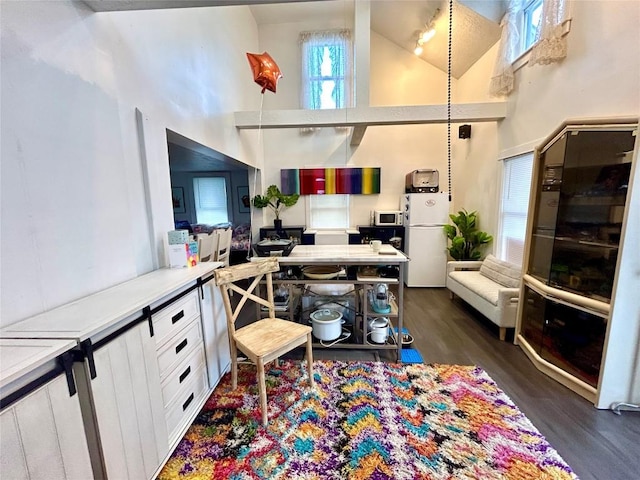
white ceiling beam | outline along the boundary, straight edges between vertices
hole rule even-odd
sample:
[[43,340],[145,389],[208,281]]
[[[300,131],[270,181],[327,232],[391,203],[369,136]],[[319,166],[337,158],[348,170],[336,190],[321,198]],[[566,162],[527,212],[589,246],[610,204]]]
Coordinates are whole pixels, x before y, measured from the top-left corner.
[[244,5],[299,2],[314,1],[318,0],[82,0],[92,11],[99,12],[126,11],[137,10],[167,9],[172,8],[211,7],[237,5]]
[[[355,3],[354,24],[354,72],[358,72],[354,76],[354,88],[355,104],[356,108],[368,108],[370,104],[370,51],[371,5],[369,0],[362,0]],[[366,126],[359,126],[351,131],[350,146],[356,146],[360,144],[366,131]]]
[[352,129],[352,131],[350,141],[350,146],[359,146],[365,133],[367,128],[367,126],[357,126]]
[[371,6],[369,0],[363,0],[355,2],[354,35],[354,81],[355,106],[358,108],[369,107],[370,103],[370,26]]
[[[332,127],[360,127],[390,125],[428,124],[447,123],[447,104],[441,105],[428,105],[373,107],[324,110],[263,110],[261,116],[259,111],[239,111],[234,113],[236,129],[277,128]],[[490,102],[486,103],[451,104],[451,123],[467,123],[497,121],[505,118],[507,109],[507,102]]]

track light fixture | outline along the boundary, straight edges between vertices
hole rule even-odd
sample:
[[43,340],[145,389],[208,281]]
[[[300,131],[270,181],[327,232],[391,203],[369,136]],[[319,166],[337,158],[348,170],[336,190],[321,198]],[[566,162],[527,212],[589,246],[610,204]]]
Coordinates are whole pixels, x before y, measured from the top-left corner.
[[425,25],[425,29],[421,31],[416,42],[416,46],[414,50],[414,55],[421,55],[423,51],[423,45],[431,39],[432,39],[436,32],[435,27],[435,18],[440,14],[440,9],[436,9],[435,13],[434,13],[429,22]]

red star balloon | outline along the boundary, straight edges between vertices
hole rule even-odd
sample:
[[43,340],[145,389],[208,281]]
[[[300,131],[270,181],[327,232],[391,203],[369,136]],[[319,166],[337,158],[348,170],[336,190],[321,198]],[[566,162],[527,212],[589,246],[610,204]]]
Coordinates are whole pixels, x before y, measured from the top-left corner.
[[277,64],[267,52],[260,54],[246,53],[250,65],[252,70],[255,82],[262,87],[262,94],[267,89],[275,93],[277,81],[283,76]]

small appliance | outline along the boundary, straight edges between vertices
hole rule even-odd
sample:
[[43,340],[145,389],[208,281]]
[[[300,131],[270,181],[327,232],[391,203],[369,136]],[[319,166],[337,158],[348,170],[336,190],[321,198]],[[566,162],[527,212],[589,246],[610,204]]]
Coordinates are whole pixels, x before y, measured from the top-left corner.
[[370,318],[368,321],[368,327],[370,339],[374,342],[380,344],[386,343],[389,333],[389,329],[390,323],[389,318],[385,317],[381,317],[379,318]]
[[403,215],[401,211],[397,210],[374,210],[373,214],[374,226],[394,226],[403,225]]
[[405,178],[405,193],[437,193],[439,190],[439,174],[438,170],[430,169],[419,169],[408,173]]
[[313,335],[320,340],[331,341],[338,339],[342,332],[341,325],[345,322],[342,318],[342,314],[336,311],[329,309],[323,309],[312,312],[310,315],[312,326]]
[[371,290],[369,290],[369,298],[372,310],[377,313],[389,313],[391,310],[391,306],[389,300],[389,294],[388,285],[384,283],[379,283]]

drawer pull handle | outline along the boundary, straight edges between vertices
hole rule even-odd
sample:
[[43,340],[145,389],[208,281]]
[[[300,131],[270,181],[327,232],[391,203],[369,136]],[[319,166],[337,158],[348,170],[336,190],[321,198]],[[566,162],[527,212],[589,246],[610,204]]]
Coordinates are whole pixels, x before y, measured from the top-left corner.
[[191,367],[190,366],[180,375],[179,379],[179,383],[181,383],[187,378],[191,371]]
[[184,412],[187,409],[193,400],[194,398],[194,393],[191,393],[190,395],[182,407]]
[[172,317],[172,324],[174,324],[184,317],[184,310],[181,310],[181,311]]
[[185,338],[180,344],[176,346],[175,350],[176,354],[177,354],[187,346],[188,342],[189,341]]

